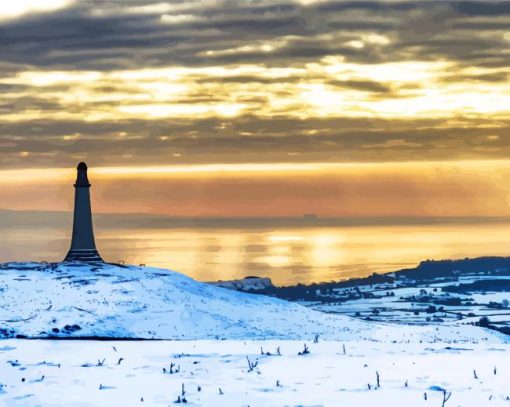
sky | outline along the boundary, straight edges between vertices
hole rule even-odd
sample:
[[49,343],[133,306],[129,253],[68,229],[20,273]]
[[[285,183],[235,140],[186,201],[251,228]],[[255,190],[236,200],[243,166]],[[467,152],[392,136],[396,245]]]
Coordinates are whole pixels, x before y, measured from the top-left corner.
[[307,213],[346,217],[510,216],[510,2],[424,1],[228,0],[176,1],[140,0],[107,1],[85,0],[0,0],[0,208],[19,210],[72,210],[72,185],[77,161],[85,160],[90,168],[94,210],[104,213],[150,213],[177,216],[300,216]]

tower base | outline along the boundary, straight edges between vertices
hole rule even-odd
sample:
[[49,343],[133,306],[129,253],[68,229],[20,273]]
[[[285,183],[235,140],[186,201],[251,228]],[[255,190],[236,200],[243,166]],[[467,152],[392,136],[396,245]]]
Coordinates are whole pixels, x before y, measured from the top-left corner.
[[97,250],[93,249],[89,250],[78,250],[70,250],[64,260],[64,262],[74,262],[97,263],[102,263],[104,262],[100,256]]

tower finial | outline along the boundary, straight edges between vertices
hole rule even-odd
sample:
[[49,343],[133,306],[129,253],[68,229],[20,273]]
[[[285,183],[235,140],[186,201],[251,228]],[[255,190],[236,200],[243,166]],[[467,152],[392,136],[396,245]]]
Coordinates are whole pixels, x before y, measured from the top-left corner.
[[91,185],[88,180],[87,173],[87,166],[85,162],[80,162],[77,167],[77,176],[76,183],[73,185],[76,187],[90,187]]

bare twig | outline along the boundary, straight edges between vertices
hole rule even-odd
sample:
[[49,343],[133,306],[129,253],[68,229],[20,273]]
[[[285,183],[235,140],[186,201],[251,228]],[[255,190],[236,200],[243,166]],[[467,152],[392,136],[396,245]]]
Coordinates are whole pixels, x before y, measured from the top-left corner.
[[442,407],[444,407],[446,403],[450,398],[452,393],[450,392],[445,391],[447,390],[443,390],[443,396]]
[[305,355],[310,353],[308,346],[305,343],[304,346],[304,350],[300,352],[298,352],[298,355]]
[[247,355],[246,357],[248,364],[248,372],[252,372],[257,365],[258,365],[258,361],[252,362],[250,360]]

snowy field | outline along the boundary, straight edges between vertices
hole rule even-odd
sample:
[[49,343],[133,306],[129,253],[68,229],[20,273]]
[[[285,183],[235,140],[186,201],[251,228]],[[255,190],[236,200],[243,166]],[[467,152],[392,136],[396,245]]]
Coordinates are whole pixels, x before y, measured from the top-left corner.
[[[441,407],[443,399],[443,388],[451,396],[444,406],[508,406],[510,368],[509,345],[482,344],[454,347],[437,344],[401,344],[365,342],[308,341],[309,354],[298,355],[304,344],[299,341],[102,341],[23,340],[12,339],[0,341],[0,406],[170,406],[177,402],[179,397],[190,405],[221,406],[419,406]],[[260,347],[271,355],[260,355]],[[248,361],[256,366],[249,370]]]
[[[0,383],[0,406],[114,406],[167,406],[180,403],[201,406],[372,406],[510,406],[510,336],[457,321],[412,326],[364,320],[322,312],[276,298],[234,291],[199,282],[173,271],[144,267],[112,265],[91,266],[75,264],[8,263],[0,265],[0,338]],[[114,339],[103,342],[99,337]],[[151,340],[118,340],[127,338]]]
[[[463,324],[479,321],[480,317],[487,316],[493,323],[510,321],[510,293],[506,291],[498,292],[483,290],[456,293],[445,291],[447,286],[455,286],[461,283],[471,283],[486,279],[483,275],[482,276],[461,277],[458,281],[446,283],[442,282],[421,284],[412,287],[389,284],[378,286],[357,286],[362,298],[345,300],[345,293],[353,290],[338,289],[328,294],[328,301],[309,302],[301,301],[301,304],[313,309],[328,313],[352,316],[364,319],[368,318],[374,321],[380,321],[404,324],[427,324],[448,323]],[[506,304],[499,308],[490,305],[492,304]],[[498,277],[497,280],[508,280],[506,276]],[[336,303],[335,296],[340,299]]]

